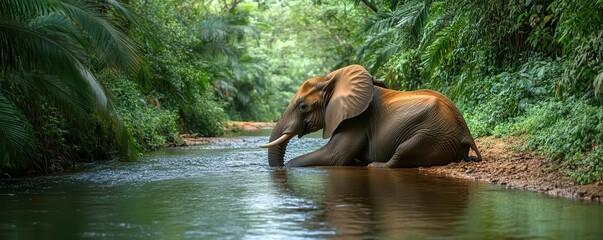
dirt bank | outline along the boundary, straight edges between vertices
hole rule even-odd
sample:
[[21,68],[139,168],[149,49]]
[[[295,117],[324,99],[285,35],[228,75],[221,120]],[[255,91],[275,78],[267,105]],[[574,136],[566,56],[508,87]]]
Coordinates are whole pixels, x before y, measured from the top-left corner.
[[444,166],[421,168],[422,171],[433,174],[440,174],[452,177],[482,181],[505,186],[509,188],[521,189],[539,192],[545,194],[570,198],[603,202],[603,184],[600,182],[588,185],[579,185],[575,183],[561,172],[557,170],[556,165],[544,157],[535,154],[527,153],[516,150],[517,146],[521,146],[524,142],[518,138],[509,138],[503,139],[491,137],[486,137],[475,140],[484,160],[480,162],[466,162],[454,163]]
[[[481,152],[484,161],[478,162],[466,162],[454,163],[444,166],[420,168],[424,172],[431,174],[438,174],[453,177],[487,182],[504,186],[511,188],[528,190],[550,195],[570,198],[603,202],[603,183],[600,182],[588,185],[578,185],[557,169],[555,164],[542,156],[517,150],[517,146],[521,146],[524,142],[519,138],[505,138],[484,137],[475,140]],[[273,127],[275,123],[235,122],[231,122],[226,125],[226,129],[236,129],[246,131],[251,131]],[[181,135],[186,145],[202,144],[227,140],[228,138],[201,138],[188,135]]]
[[[230,121],[223,126],[224,131],[228,133],[246,131],[257,131],[263,129],[270,129],[274,127],[276,123],[258,122],[248,122],[234,121]],[[232,139],[221,137],[199,137],[193,134],[182,134],[178,136],[183,140],[181,143],[173,143],[172,146],[193,145],[201,144],[205,144],[213,142],[218,142]]]
[[231,121],[226,124],[224,128],[227,131],[231,130],[254,131],[262,129],[269,129],[274,127],[276,123],[258,122],[247,122],[235,121]]

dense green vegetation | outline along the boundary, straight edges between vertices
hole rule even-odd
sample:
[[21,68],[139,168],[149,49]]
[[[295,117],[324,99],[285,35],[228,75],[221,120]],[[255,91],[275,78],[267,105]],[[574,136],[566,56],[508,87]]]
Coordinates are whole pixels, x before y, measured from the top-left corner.
[[370,68],[375,75],[382,78],[392,87],[403,89],[431,88],[443,92],[457,103],[465,115],[474,135],[480,136],[491,135],[522,135],[528,141],[527,150],[540,151],[559,163],[561,169],[581,183],[588,183],[601,179],[603,170],[603,105],[603,1],[536,0],[508,1],[360,1],[375,11],[363,31],[369,33],[358,53],[359,61]]
[[581,183],[589,183],[603,178],[603,48],[603,0],[522,0],[508,1],[362,0],[334,1],[226,0],[104,1],[69,0],[10,0],[0,2],[0,172],[50,171],[72,165],[74,161],[119,158],[123,160],[133,159],[142,151],[153,150],[179,140],[178,133],[197,133],[204,136],[222,135],[222,125],[226,120],[275,121],[301,82],[310,77],[324,74],[339,67],[354,63],[363,65],[391,88],[406,90],[429,88],[443,92],[459,105],[475,136],[496,136],[519,135],[527,140],[526,150],[542,152],[558,163],[560,169]]
[[0,41],[2,45],[0,55],[0,169],[30,169],[38,171],[54,170],[70,164],[79,159],[108,158],[109,153],[115,149],[119,151],[120,158],[126,160],[136,155],[138,149],[131,142],[131,138],[115,114],[112,102],[97,79],[96,72],[106,69],[122,72],[132,79],[143,81],[144,64],[136,49],[136,45],[113,22],[112,18],[125,20],[132,19],[132,15],[118,2],[110,1],[95,5],[74,1],[13,0],[0,2]]

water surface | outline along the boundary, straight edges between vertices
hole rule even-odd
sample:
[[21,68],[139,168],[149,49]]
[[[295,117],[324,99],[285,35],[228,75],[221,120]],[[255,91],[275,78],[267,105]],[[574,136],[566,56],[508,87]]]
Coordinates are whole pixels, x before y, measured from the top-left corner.
[[[529,192],[505,189],[499,186],[424,174],[416,169],[369,169],[357,167],[304,168],[284,169],[267,167],[266,151],[256,147],[268,141],[266,136],[248,136],[211,144],[159,151],[148,155],[140,161],[130,163],[112,162],[79,165],[78,170],[58,175],[0,181],[0,239],[333,239],[375,238],[388,239],[603,239],[603,205],[551,197]],[[317,138],[292,139],[286,159],[322,146],[326,141]]]

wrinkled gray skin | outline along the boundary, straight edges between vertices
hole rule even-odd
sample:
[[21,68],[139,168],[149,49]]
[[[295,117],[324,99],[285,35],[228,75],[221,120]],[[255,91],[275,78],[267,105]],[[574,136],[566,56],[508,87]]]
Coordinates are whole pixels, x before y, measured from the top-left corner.
[[[326,145],[317,150],[292,159],[287,163],[287,167],[304,166],[368,165],[368,167],[413,167],[443,165],[465,159],[481,160],[481,156],[476,146],[463,117],[451,101],[440,93],[429,90],[421,90],[404,92],[387,89],[380,86],[364,68],[358,65],[351,65],[328,74],[322,77],[311,78],[304,83],[293,98],[272,132],[269,144],[262,147],[269,147],[268,158],[269,166],[283,166],[285,153],[288,141],[296,135],[300,137],[311,132],[323,129],[323,138],[331,138]],[[468,156],[470,148],[477,154],[476,159]]]

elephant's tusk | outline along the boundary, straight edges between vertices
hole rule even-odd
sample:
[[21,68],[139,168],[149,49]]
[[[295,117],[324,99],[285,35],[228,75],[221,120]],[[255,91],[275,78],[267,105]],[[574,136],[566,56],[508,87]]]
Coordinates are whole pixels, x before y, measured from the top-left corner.
[[289,140],[292,136],[293,135],[287,134],[283,134],[282,136],[275,140],[267,144],[259,146],[262,148],[271,148],[280,144],[284,142]]

